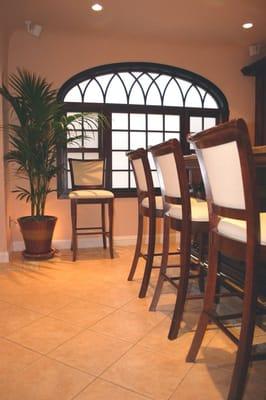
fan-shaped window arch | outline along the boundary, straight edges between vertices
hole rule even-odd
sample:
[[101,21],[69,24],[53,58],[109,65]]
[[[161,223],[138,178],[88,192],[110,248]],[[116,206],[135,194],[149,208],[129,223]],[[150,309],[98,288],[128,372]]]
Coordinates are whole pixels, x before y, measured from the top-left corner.
[[60,161],[65,167],[58,180],[60,194],[66,194],[69,188],[68,169],[67,158],[74,157],[83,159],[103,156],[107,158],[107,185],[115,191],[118,196],[127,196],[134,195],[134,180],[125,153],[138,147],[146,147],[174,137],[180,140],[185,154],[189,154],[191,150],[186,140],[187,132],[195,132],[212,126],[227,119],[229,114],[227,101],[220,89],[211,82],[197,74],[176,67],[151,63],[133,63],[122,63],[99,66],[79,73],[64,83],[59,92],[59,100],[63,102],[67,113],[80,112],[102,113],[110,123],[103,127],[87,127],[82,123],[79,128],[81,136],[79,143],[73,143],[64,149],[60,149]]

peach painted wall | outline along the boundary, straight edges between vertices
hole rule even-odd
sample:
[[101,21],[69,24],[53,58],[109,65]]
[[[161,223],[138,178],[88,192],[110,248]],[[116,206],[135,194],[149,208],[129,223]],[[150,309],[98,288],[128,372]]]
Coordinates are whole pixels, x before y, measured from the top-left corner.
[[[17,32],[12,36],[9,53],[9,71],[13,72],[19,66],[39,73],[47,77],[58,88],[71,76],[83,70],[99,65],[118,62],[135,61],[143,61],[167,64],[187,69],[197,73],[212,81],[223,91],[229,102],[231,117],[244,117],[251,129],[251,135],[253,139],[254,129],[254,83],[252,78],[244,77],[240,71],[242,67],[250,62],[246,48],[230,46],[222,46],[218,47],[205,45],[154,41],[140,41],[133,38],[97,37],[86,35],[80,35],[67,32],[48,32],[45,28],[39,40],[24,32]],[[135,235],[137,223],[137,208],[135,199],[116,199],[115,206],[115,235],[120,237]],[[55,239],[70,239],[70,227],[69,204],[68,200],[58,200],[52,194],[47,204],[47,213],[57,215],[59,219],[55,234]],[[28,213],[28,207],[21,202],[15,200],[13,195],[10,195],[11,213],[12,220]],[[82,211],[82,220],[88,219],[93,221],[96,215],[87,208]],[[13,240],[20,240],[20,234],[14,224],[12,231]]]
[[[8,238],[9,240],[8,228],[7,198],[8,194],[6,190],[6,173],[5,169],[4,156],[6,143],[3,126],[7,121],[7,109],[6,105],[3,100],[2,96],[0,96],[0,217],[0,261],[7,261],[8,257]],[[8,37],[5,32],[0,32],[0,77],[1,85],[6,78],[7,72],[8,48]]]

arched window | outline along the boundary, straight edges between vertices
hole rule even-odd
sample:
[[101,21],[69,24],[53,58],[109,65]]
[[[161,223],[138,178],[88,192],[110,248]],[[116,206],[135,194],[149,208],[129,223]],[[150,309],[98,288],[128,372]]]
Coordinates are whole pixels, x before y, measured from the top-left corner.
[[[65,195],[70,187],[68,158],[77,158],[84,159],[102,157],[106,157],[107,175],[107,187],[111,188],[119,196],[131,196],[135,194],[135,184],[132,171],[125,152],[141,147],[146,148],[171,138],[177,138],[181,142],[184,154],[188,154],[192,151],[186,140],[187,133],[193,133],[213,126],[228,119],[228,105],[225,96],[213,83],[194,73],[179,68],[153,63],[138,63],[132,62],[106,65],[87,70],[76,75],[67,81],[59,91],[59,100],[64,102],[64,106],[67,113],[85,112],[102,113],[108,122],[107,126],[100,128],[96,126],[86,126],[85,118],[79,129],[82,137],[79,142],[70,143],[67,148],[60,150],[60,161],[65,167],[58,180],[59,195]],[[151,159],[154,180],[156,185],[156,171]]]

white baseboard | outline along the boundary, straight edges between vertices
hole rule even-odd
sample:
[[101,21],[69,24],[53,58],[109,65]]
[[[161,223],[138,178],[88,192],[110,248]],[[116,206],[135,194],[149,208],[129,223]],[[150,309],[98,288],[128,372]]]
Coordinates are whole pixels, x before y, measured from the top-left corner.
[[[78,247],[81,248],[89,248],[102,247],[102,238],[98,237],[94,237],[92,238],[79,238],[78,241]],[[133,245],[136,243],[136,237],[137,236],[134,235],[130,236],[118,236],[114,237],[114,245],[122,246]],[[69,239],[65,239],[67,240],[54,240],[52,244],[53,247],[60,250],[65,249],[69,249],[71,245],[71,240]],[[13,243],[12,250],[15,251],[23,251],[25,247],[23,241],[14,241]]]
[[8,263],[9,261],[9,253],[7,252],[0,252],[0,263]]
[[[90,238],[78,238],[78,248],[89,248],[102,247],[102,237],[92,237]],[[135,245],[137,238],[135,234],[130,236],[114,236],[114,245],[120,246],[124,246]],[[57,249],[61,250],[66,249],[70,249],[71,243],[71,239],[66,239],[64,240],[54,240],[52,246]],[[23,251],[25,247],[23,241],[13,241],[12,251]],[[157,242],[162,243],[162,234],[157,235]],[[144,239],[144,243],[147,243],[147,235],[145,235],[143,239]],[[171,237],[174,241],[175,234],[171,234]],[[1,252],[0,254],[0,261],[1,263]],[[8,257],[8,252],[7,255]]]

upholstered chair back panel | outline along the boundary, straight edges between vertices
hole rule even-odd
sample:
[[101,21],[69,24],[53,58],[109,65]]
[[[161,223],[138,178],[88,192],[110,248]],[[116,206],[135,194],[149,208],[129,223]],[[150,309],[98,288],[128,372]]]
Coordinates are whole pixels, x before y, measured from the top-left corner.
[[136,176],[137,182],[136,182],[139,188],[139,190],[146,192],[147,192],[148,188],[143,163],[141,159],[133,159],[132,162],[133,166]]
[[92,160],[84,161],[72,160],[73,175],[74,181],[74,185],[79,186],[103,186],[104,182],[104,160]]
[[227,207],[239,209],[245,209],[245,204],[243,183],[240,163],[239,154],[236,141],[208,148],[201,149],[203,159],[207,173],[214,203],[217,205]]
[[173,153],[162,155],[156,157],[157,164],[160,170],[159,179],[162,179],[162,182],[160,182],[160,186],[164,189],[164,194],[168,196],[177,197],[181,197],[180,190],[180,185],[178,176],[176,166],[175,158]]

